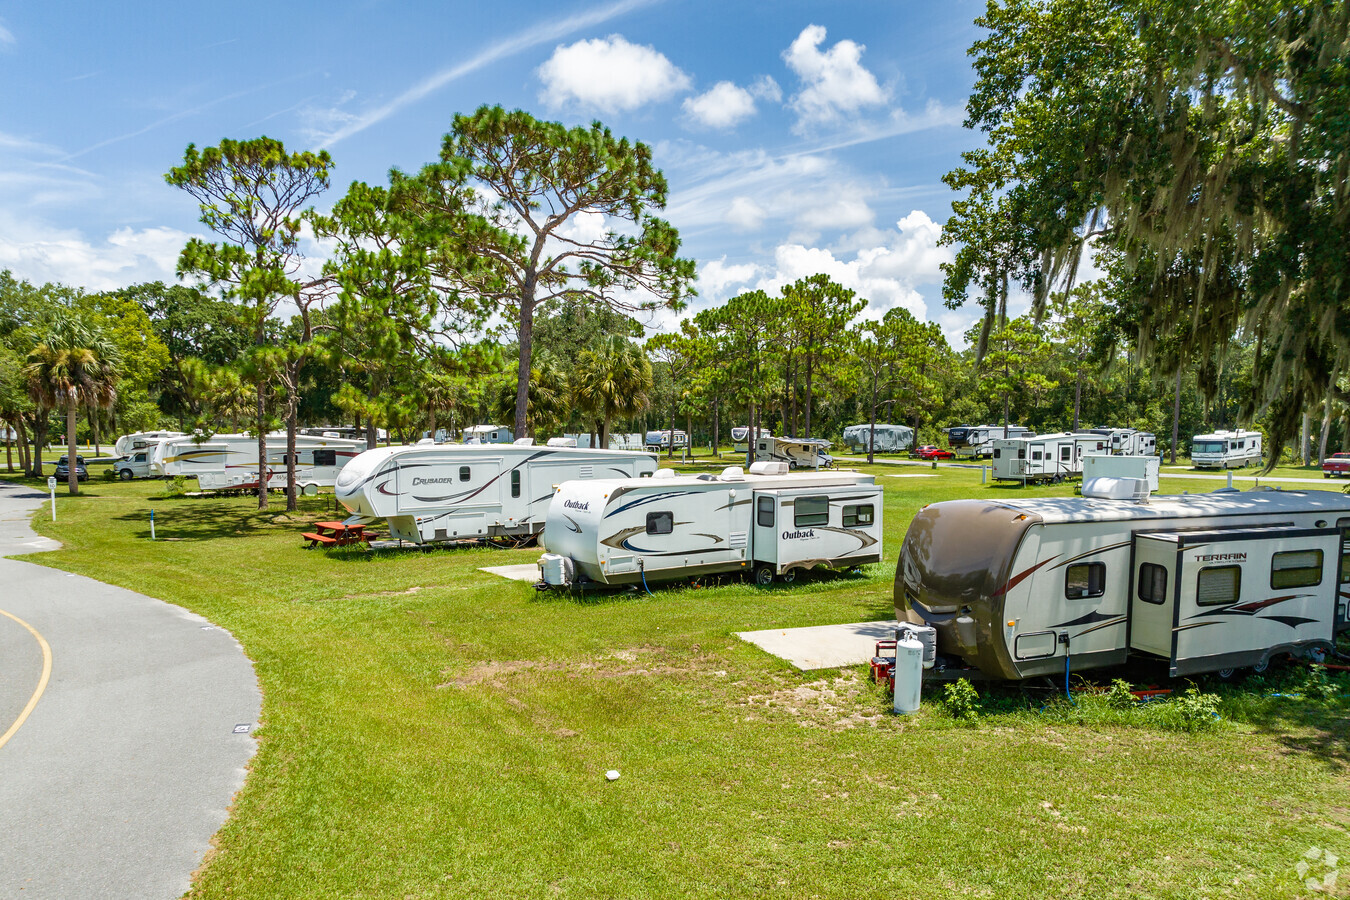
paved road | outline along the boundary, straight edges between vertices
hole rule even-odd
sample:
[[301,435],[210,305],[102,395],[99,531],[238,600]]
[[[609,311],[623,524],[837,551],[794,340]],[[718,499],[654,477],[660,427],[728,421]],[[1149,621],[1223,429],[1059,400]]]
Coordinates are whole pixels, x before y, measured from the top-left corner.
[[[0,614],[0,657],[0,829],[0,898],[174,898],[184,893],[243,778],[256,744],[250,733],[234,733],[237,725],[256,726],[261,699],[252,665],[231,635],[176,606],[90,580],[17,560],[0,559]],[[28,553],[57,547],[28,529],[28,517],[46,495],[22,487],[0,484],[0,554]],[[33,705],[44,667],[43,639],[50,649],[50,679]],[[5,741],[17,718],[31,705],[31,713]]]

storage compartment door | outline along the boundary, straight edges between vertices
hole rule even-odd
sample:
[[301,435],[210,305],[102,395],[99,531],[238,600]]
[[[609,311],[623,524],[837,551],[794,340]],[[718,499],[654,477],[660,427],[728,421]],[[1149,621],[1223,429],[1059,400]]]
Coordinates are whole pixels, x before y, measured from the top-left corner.
[[1133,570],[1131,574],[1130,621],[1130,648],[1170,659],[1172,651],[1172,634],[1177,598],[1178,545],[1173,541],[1136,536],[1133,557]]

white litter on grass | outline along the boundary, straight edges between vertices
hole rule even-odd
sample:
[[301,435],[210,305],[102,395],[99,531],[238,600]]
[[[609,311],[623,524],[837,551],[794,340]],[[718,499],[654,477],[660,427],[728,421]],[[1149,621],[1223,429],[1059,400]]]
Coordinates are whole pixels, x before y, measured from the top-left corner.
[[611,769],[606,772],[605,775],[606,779],[611,782],[619,779],[621,776],[619,771]]

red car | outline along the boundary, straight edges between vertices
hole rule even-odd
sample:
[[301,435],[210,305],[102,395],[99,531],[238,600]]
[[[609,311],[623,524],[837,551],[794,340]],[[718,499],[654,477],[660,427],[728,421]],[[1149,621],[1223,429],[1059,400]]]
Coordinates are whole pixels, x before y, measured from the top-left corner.
[[952,451],[932,446],[922,446],[914,450],[911,455],[924,460],[953,459],[954,455]]
[[1345,476],[1350,476],[1350,453],[1336,453],[1324,459],[1322,466],[1323,473],[1326,478]]

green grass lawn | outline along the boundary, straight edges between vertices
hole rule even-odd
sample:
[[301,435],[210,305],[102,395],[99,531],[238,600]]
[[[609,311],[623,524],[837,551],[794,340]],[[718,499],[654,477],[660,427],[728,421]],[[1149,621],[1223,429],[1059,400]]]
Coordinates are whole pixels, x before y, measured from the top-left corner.
[[[955,722],[933,695],[914,718],[893,717],[886,697],[858,669],[803,674],[733,637],[733,631],[889,618],[895,557],[910,517],[924,503],[966,496],[1064,495],[1074,489],[980,486],[978,470],[943,468],[933,477],[885,477],[887,562],[860,576],[815,578],[767,591],[743,584],[567,597],[477,571],[482,566],[532,562],[539,550],[458,549],[429,552],[304,551],[298,534],[308,521],[331,516],[331,496],[303,499],[303,516],[256,512],[253,499],[166,499],[162,483],[87,483],[78,497],[58,496],[58,523],[35,516],[37,530],[63,541],[65,549],[32,559],[181,604],[231,631],[254,661],[264,694],[263,723],[250,775],[190,896],[205,898],[651,897],[1156,897],[1305,896],[1294,869],[1309,846],[1328,847],[1350,860],[1347,702],[1268,698],[1257,690],[1227,692],[1216,727],[1194,734],[1109,714],[1087,697],[1076,707],[1007,689],[988,692],[974,724]],[[152,507],[160,541],[148,540]]]

